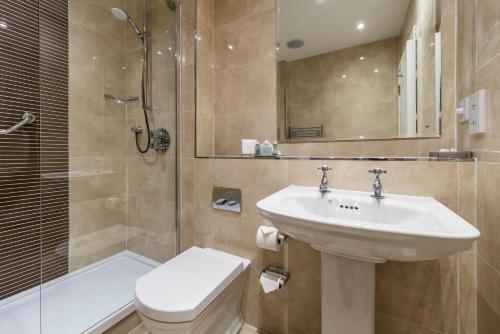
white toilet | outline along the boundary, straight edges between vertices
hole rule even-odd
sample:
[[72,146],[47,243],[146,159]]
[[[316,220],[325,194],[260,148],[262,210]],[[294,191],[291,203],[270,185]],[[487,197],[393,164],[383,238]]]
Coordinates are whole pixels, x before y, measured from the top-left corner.
[[189,334],[233,334],[238,333],[243,324],[240,305],[245,279],[245,273],[251,261],[230,254],[207,248],[203,249],[197,247],[193,247],[138,279],[135,288],[135,306],[150,334]]

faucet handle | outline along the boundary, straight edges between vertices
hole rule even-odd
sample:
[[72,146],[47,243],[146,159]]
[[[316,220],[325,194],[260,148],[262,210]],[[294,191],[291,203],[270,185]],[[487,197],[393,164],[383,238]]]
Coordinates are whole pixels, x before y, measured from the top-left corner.
[[334,169],[325,165],[322,166],[317,168],[318,171],[323,171],[321,172],[326,173],[333,170]]
[[387,170],[383,170],[383,169],[377,167],[377,168],[372,169],[367,172],[372,173],[376,175],[377,176],[381,175],[382,174],[387,174]]

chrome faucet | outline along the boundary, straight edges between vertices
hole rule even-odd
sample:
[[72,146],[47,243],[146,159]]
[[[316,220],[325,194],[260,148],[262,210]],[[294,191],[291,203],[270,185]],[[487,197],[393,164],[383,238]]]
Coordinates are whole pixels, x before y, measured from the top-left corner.
[[317,169],[323,173],[321,181],[319,188],[320,193],[326,193],[330,191],[328,188],[329,186],[328,176],[327,173],[333,169],[325,165],[322,166]]
[[375,168],[371,170],[369,170],[369,173],[371,173],[375,174],[375,178],[372,185],[374,193],[373,193],[372,197],[373,197],[377,199],[383,199],[384,197],[382,193],[383,186],[380,179],[380,175],[382,174],[386,174],[388,172],[385,170],[380,169],[382,168]]

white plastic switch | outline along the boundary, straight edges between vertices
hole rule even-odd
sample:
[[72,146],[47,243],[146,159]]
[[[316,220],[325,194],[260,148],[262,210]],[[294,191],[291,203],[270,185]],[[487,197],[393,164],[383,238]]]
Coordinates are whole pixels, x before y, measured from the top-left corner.
[[472,94],[469,98],[469,134],[473,135],[477,134],[481,134],[486,132],[486,90],[480,90]]
[[469,120],[469,108],[470,110],[469,101],[469,97],[467,97],[465,98],[459,102],[456,110],[458,119],[459,121],[464,122]]

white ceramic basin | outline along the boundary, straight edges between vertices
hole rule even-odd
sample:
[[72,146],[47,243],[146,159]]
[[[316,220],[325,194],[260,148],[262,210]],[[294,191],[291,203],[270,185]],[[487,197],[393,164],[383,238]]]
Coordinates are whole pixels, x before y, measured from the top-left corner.
[[381,263],[387,260],[404,261],[417,261],[435,259],[457,252],[468,250],[480,235],[479,231],[453,212],[433,198],[385,194],[385,198],[377,201],[370,193],[332,189],[329,193],[321,194],[317,188],[290,186],[256,203],[262,215],[281,231],[294,238],[308,243],[321,252],[366,262]]

